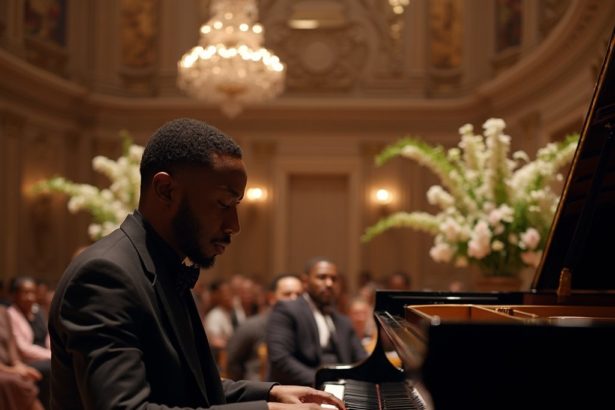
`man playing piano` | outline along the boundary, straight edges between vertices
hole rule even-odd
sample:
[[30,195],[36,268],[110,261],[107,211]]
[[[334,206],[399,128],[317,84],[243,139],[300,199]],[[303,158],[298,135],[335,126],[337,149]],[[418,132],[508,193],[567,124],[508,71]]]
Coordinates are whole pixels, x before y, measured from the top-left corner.
[[138,210],[126,218],[119,229],[84,250],[70,264],[59,283],[51,307],[49,325],[52,347],[52,391],[51,410],[80,409],[226,409],[272,410],[293,409],[319,409],[322,402],[344,409],[343,403],[328,393],[304,386],[283,386],[273,383],[222,380],[213,357],[190,290],[194,285],[202,268],[212,267],[217,255],[222,253],[239,230],[238,207],[244,193],[247,177],[240,147],[221,131],[201,121],[183,118],[171,121],[161,127],[150,139],[141,159],[141,193]]

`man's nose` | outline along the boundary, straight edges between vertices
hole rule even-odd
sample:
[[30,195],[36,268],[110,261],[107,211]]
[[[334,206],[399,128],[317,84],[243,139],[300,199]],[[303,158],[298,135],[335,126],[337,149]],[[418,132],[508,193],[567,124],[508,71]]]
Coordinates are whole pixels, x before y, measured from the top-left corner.
[[237,209],[235,208],[230,212],[229,216],[226,221],[225,228],[225,233],[231,234],[232,235],[236,234],[240,232],[240,224]]

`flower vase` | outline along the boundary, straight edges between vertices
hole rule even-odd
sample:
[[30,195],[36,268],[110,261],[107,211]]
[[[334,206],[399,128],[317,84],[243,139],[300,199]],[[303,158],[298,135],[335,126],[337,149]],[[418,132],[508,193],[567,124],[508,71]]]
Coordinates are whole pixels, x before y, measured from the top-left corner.
[[522,278],[516,274],[505,275],[481,274],[475,279],[474,284],[475,290],[479,292],[502,291],[520,291],[523,283]]

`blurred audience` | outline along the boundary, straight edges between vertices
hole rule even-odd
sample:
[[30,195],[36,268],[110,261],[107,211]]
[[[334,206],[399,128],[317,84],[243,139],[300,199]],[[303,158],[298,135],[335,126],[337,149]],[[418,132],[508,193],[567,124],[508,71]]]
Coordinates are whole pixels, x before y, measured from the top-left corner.
[[339,290],[338,288],[336,299],[336,307],[337,311],[347,316],[349,304],[349,296],[348,294],[349,290],[348,281],[346,275],[338,271],[337,275],[338,279],[337,279]]
[[[236,380],[252,380],[263,381],[265,377],[266,353],[265,337],[267,320],[269,316],[269,308],[259,314],[248,318],[235,329],[228,342],[227,349],[227,377]],[[293,300],[303,293],[303,285],[299,276],[291,273],[283,273],[276,276],[272,281],[266,293],[267,305],[272,307],[278,300]]]
[[47,330],[47,321],[40,307],[37,302],[37,285],[35,279],[25,276],[20,276],[12,279],[9,288],[12,303],[8,311],[19,352],[26,362],[31,362],[41,360],[48,360],[51,356],[51,351],[49,345],[49,336]]
[[0,408],[4,410],[43,410],[42,404],[38,397],[39,391],[36,382],[41,381],[42,375],[38,370],[23,363],[19,355],[6,306],[0,306]]
[[203,323],[212,351],[221,371],[226,368],[226,356],[225,351],[228,340],[233,332],[232,316],[233,308],[233,301],[230,284],[223,279],[218,279],[209,284],[209,290],[211,298],[212,307],[205,316]]
[[375,282],[372,272],[368,270],[362,270],[361,272],[360,270],[357,280],[357,288],[361,288],[371,283]]
[[1,277],[0,280],[0,306],[9,306],[11,302],[8,294],[6,289],[6,285],[3,279]]
[[192,294],[194,298],[198,313],[201,320],[204,324],[204,319],[206,315],[212,307],[211,295],[210,293],[208,284],[203,280],[199,279],[192,290]]
[[51,301],[53,297],[54,291],[53,287],[50,285],[48,281],[39,278],[36,282],[36,302],[46,322],[47,322],[49,309],[51,304]]
[[350,303],[348,311],[348,314],[356,334],[367,353],[371,353],[375,345],[377,333],[376,326],[373,315],[373,306],[368,301],[361,297],[354,297]]
[[362,299],[372,306],[372,309],[375,305],[376,291],[378,288],[382,288],[382,285],[372,281],[363,285],[362,287],[358,289],[357,293],[357,297]]
[[454,292],[461,292],[465,291],[465,285],[462,281],[458,280],[454,280],[449,283],[449,291]]
[[35,368],[41,373],[42,377],[37,383],[39,390],[39,396],[46,409],[49,403],[50,364],[51,354],[49,336],[47,329],[47,320],[37,302],[37,284],[34,278],[26,276],[19,276],[12,279],[9,286],[9,291],[12,303],[7,310],[18,352],[23,361],[30,366]]
[[406,273],[402,271],[396,271],[387,277],[385,285],[385,288],[389,290],[411,290],[411,280],[410,276]]
[[258,301],[255,292],[255,285],[253,280],[241,274],[236,274],[231,278],[230,283],[232,298],[233,308],[231,317],[233,326],[235,328],[249,317],[258,313]]

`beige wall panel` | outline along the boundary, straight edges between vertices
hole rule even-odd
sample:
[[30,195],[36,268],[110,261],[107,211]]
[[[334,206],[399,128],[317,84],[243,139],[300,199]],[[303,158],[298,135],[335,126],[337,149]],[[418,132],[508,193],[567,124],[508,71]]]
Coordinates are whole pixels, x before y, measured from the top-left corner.
[[350,240],[348,236],[348,205],[350,201],[348,175],[308,175],[294,174],[289,176],[289,188],[287,206],[290,223],[286,227],[289,248],[286,263],[290,270],[298,273],[303,271],[303,267],[306,261],[315,256],[323,256],[331,259],[338,265],[338,269],[342,272],[347,272],[349,258],[347,244]]
[[[274,245],[273,249],[274,271],[300,271],[306,258],[323,254],[335,259],[352,284],[359,270],[360,252],[359,232],[360,220],[360,204],[356,200],[359,196],[359,162],[354,158],[335,158],[327,161],[319,158],[286,158],[277,161],[277,170],[274,188],[276,195],[274,206],[276,210],[274,219]],[[323,184],[323,191],[319,190],[318,183]]]
[[20,247],[17,239],[19,230],[19,209],[21,205],[20,180],[20,161],[19,154],[20,136],[23,132],[24,118],[2,110],[0,114],[0,189],[4,196],[0,204],[0,222],[2,226],[2,235],[0,235],[0,244],[2,248],[0,252],[0,279],[4,279],[17,270],[20,262],[19,253]]

